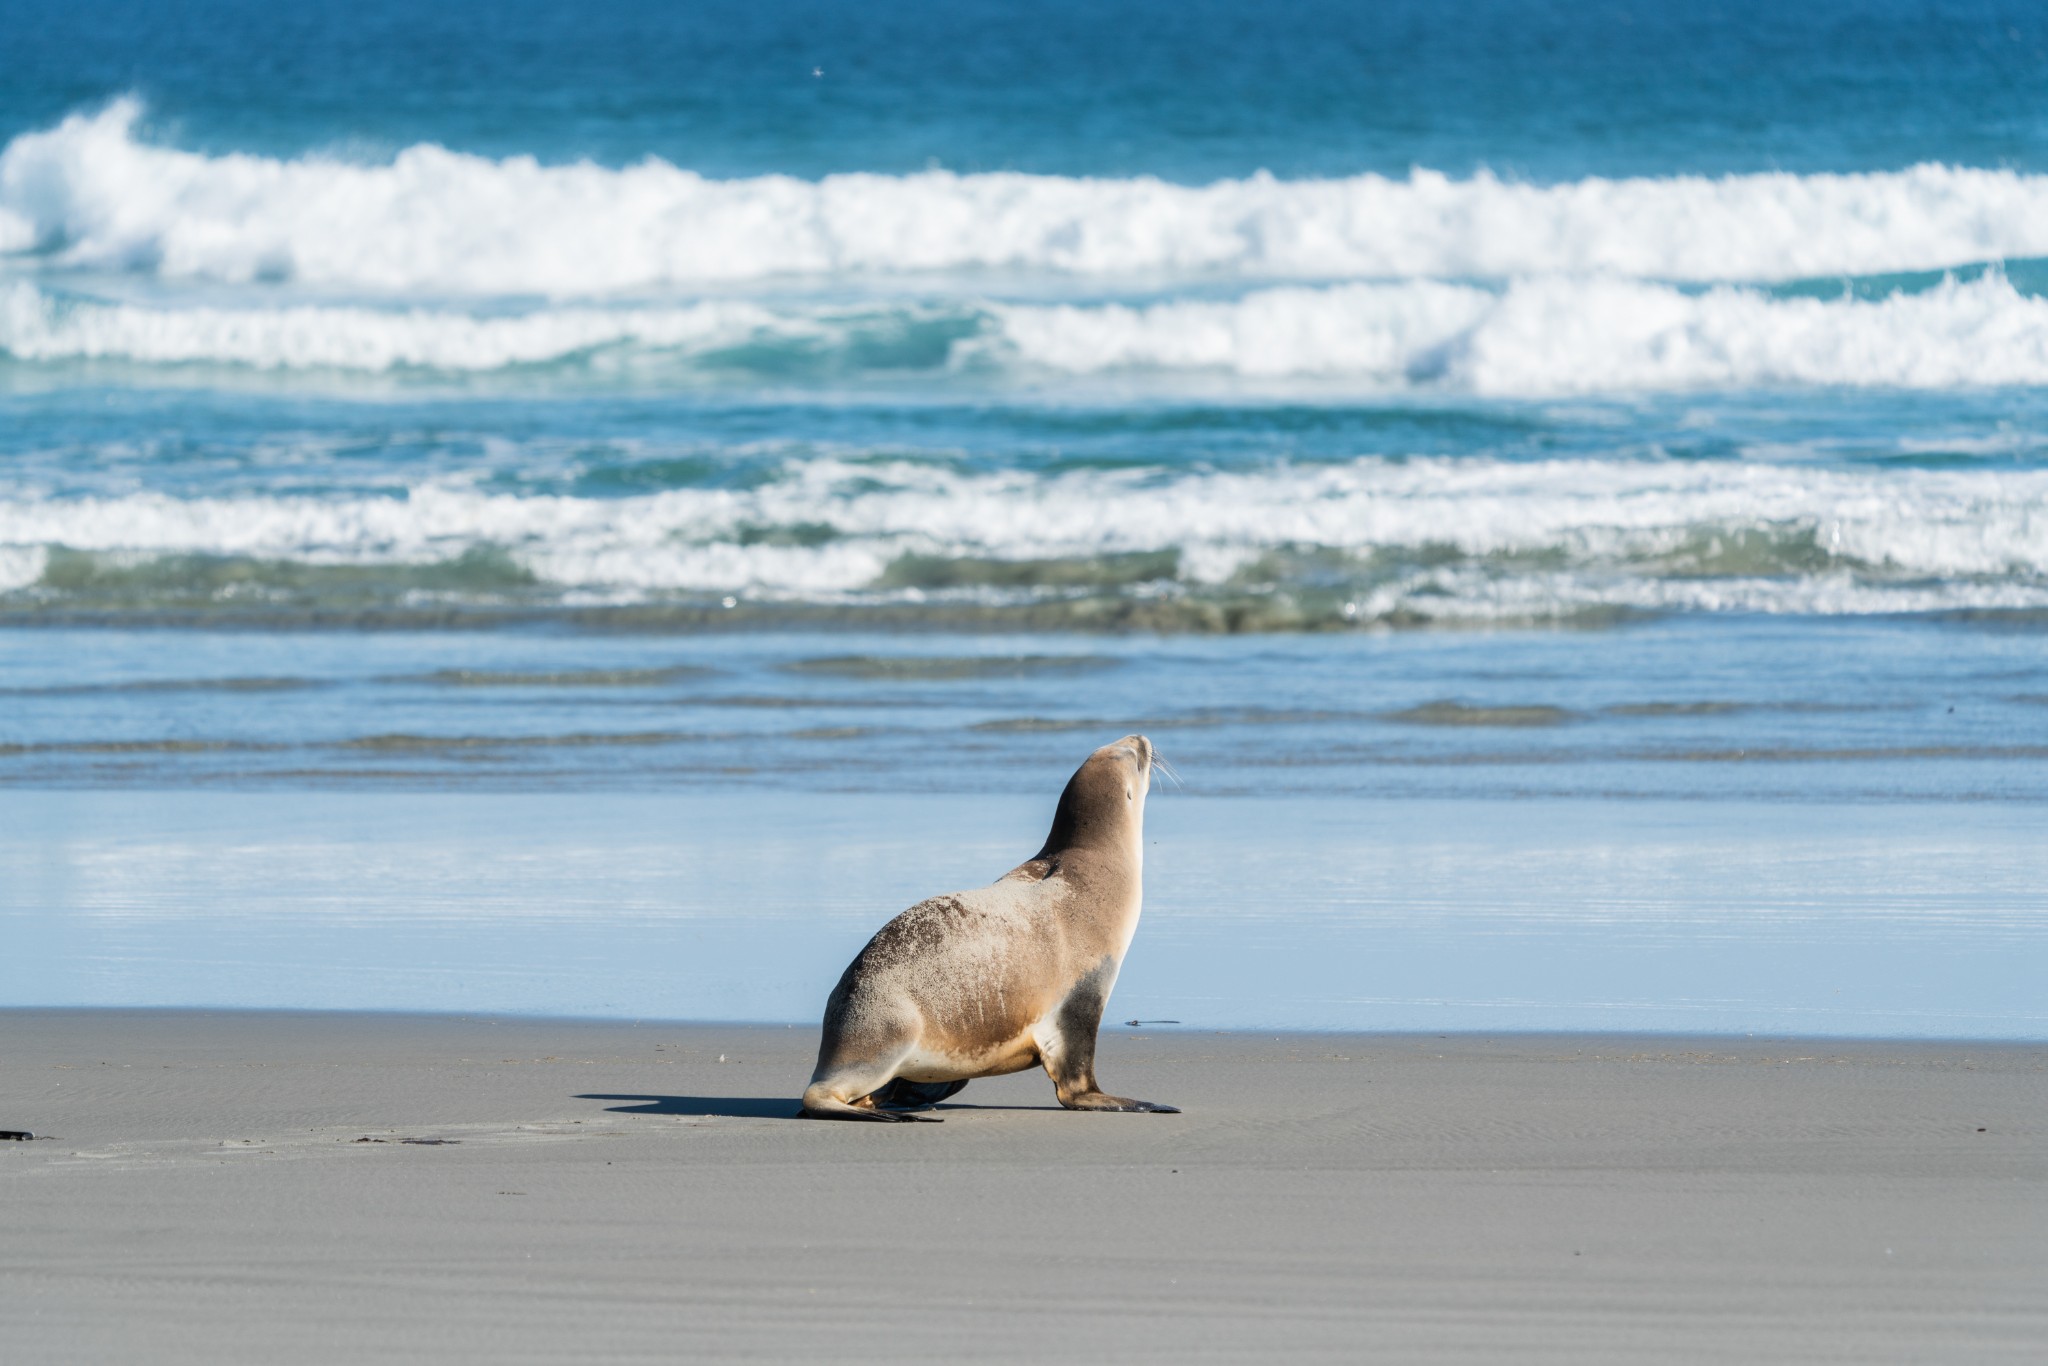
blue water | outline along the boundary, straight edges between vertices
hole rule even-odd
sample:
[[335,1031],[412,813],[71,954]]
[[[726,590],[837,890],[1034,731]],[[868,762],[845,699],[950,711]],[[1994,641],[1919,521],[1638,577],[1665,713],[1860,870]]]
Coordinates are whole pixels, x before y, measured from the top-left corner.
[[119,0],[84,8],[0,6],[9,40],[0,128],[31,129],[124,91],[147,97],[154,121],[194,149],[290,156],[340,146],[370,157],[424,140],[483,154],[624,165],[652,155],[717,176],[920,170],[933,158],[950,168],[1205,181],[1263,170],[1285,177],[1491,169],[1546,180],[1599,175],[1891,169],[1923,160],[2043,170],[2048,121],[2039,99],[2048,58],[2048,20],[2026,5],[1916,0],[1816,4],[1391,0],[1366,6],[1313,0],[1264,4],[996,3],[628,3],[577,11],[546,3],[290,5],[215,1],[176,8]]
[[[2048,968],[2031,844],[2048,777],[2048,17],[1997,3],[1068,5],[302,6],[0,6],[0,783],[17,832],[0,851],[0,912],[19,943],[0,1000],[471,1007],[790,1019],[896,899],[997,874],[1033,845],[1037,811],[1090,746],[1142,728],[1184,774],[1154,867],[1159,905],[1125,980],[1146,1010],[1231,1026],[1543,1026],[2041,1034],[2021,982]],[[856,853],[890,837],[842,810],[930,793],[987,865],[896,866],[816,923],[755,832]],[[717,904],[775,901],[772,934],[676,892],[659,913],[727,925],[667,967],[647,966],[640,906],[670,799],[735,821]],[[463,899],[455,862],[502,857],[464,834],[502,819],[553,868],[604,868],[568,918],[548,877]],[[1443,830],[1470,843],[1380,892],[1355,874]],[[132,865],[118,917],[91,872],[112,848]],[[1211,860],[1221,829],[1254,831],[1259,859]],[[1624,868],[1582,899],[1557,866]],[[813,934],[802,971],[767,977],[795,933]],[[1515,910],[1542,868],[1541,944]],[[319,894],[282,872],[317,848]],[[154,892],[147,850],[189,871]],[[1266,967],[1219,986],[1254,944]]]
[[168,632],[93,628],[10,632],[0,659],[0,704],[9,713],[0,782],[14,787],[409,788],[510,792],[699,791],[778,793],[940,791],[972,796],[1051,795],[1095,744],[1145,731],[1181,772],[1187,797],[1628,798],[1802,802],[2048,802],[2048,668],[2037,633],[1931,623],[1758,619],[1707,623],[1679,618],[1593,631],[1136,636],[705,632],[576,634],[527,631]]

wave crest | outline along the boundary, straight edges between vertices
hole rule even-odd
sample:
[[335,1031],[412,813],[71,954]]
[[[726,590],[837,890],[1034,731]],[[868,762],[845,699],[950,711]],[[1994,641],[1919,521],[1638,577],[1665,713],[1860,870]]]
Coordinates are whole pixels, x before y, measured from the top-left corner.
[[1151,375],[1170,385],[1222,375],[1250,383],[1304,381],[1356,392],[1441,391],[1506,397],[1776,386],[1852,386],[1933,389],[2048,384],[2048,299],[2024,294],[1997,273],[1875,299],[1779,298],[1755,289],[1723,287],[1697,292],[1631,280],[1521,280],[1501,290],[1431,281],[1257,290],[1235,300],[1176,300],[1145,305],[949,303],[851,309],[724,300],[658,307],[569,306],[495,317],[450,310],[327,306],[158,308],[53,297],[23,282],[0,290],[0,351],[24,363],[95,361],[373,372],[416,370],[475,374],[531,365],[658,381],[714,374],[779,383],[917,374],[932,378]]
[[1636,281],[1545,278],[1515,282],[1503,291],[1429,281],[1259,291],[1233,302],[1174,301],[1142,306],[999,307],[1000,337],[978,346],[1039,367],[1076,374],[1115,370],[1212,370],[1252,378],[1340,378],[1369,381],[1384,389],[1436,388],[1483,395],[1536,396],[1624,391],[1783,386],[1870,386],[1937,389],[2048,383],[2048,300],[2021,293],[1995,271],[1968,282],[1948,280],[1928,290],[1873,299],[1777,298],[1756,289],[1719,287],[1700,293]]
[[1756,280],[1941,268],[1968,262],[2048,254],[2048,176],[1929,165],[1886,173],[1601,179],[1542,186],[1416,170],[1409,177],[1284,181],[1265,175],[1187,187],[1152,178],[1100,179],[1002,173],[842,174],[812,182],[779,175],[716,181],[654,158],[623,168],[480,157],[422,143],[374,166],[323,156],[200,155],[139,140],[140,103],[131,98],[12,140],[0,155],[0,252],[38,251],[59,266],[136,271],[170,280],[273,281],[391,295],[594,295],[769,278],[1005,270],[1047,275],[1371,278],[1601,274],[1689,281]]

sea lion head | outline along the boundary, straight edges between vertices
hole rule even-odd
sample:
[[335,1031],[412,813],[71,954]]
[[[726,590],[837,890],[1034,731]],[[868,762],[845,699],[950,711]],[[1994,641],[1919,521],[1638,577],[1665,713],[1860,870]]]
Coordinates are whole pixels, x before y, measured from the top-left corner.
[[1148,793],[1154,753],[1150,740],[1142,735],[1130,735],[1094,751],[1073,775],[1061,796],[1050,833],[1041,857],[1074,848],[1120,848],[1141,838],[1144,803]]

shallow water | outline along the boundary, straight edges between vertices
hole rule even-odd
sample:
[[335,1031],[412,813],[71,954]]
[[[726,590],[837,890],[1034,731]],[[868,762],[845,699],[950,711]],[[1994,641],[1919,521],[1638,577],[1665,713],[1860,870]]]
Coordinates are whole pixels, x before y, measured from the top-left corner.
[[[1154,797],[1148,826],[1148,908],[1111,1006],[1113,1020],[1170,1020],[1185,1028],[1586,1029],[2033,1038],[2048,1035],[2039,982],[2048,962],[2048,925],[2039,904],[2048,861],[2035,806],[1860,807],[1848,821],[1826,808],[1728,803],[1490,802]],[[576,795],[0,793],[0,915],[11,950],[0,970],[0,997],[17,1004],[184,1004],[476,1011],[806,1022],[869,933],[913,899],[990,880],[1037,848],[1051,801],[950,795]]]
[[0,908],[10,946],[0,997],[14,1002],[367,1007],[805,1021],[866,935],[913,899],[990,880],[1034,850],[1059,785],[1087,749],[1135,729],[1151,734],[1175,770],[1152,799],[1148,916],[1111,1012],[1220,1028],[1600,1028],[2035,1038],[2048,1034],[2037,985],[2047,967],[2048,664],[2034,630],[1911,619],[1805,622],[1763,617],[1647,620],[1602,630],[1208,637],[863,635],[854,633],[244,632],[16,629],[0,636]]
[[0,631],[0,784],[20,786],[432,787],[443,790],[737,790],[1052,794],[1090,748],[1136,730],[1150,734],[1196,795],[1747,798],[1809,802],[2048,800],[2048,653],[2033,627],[1910,619],[1673,618],[1581,631],[1411,632],[1215,637],[801,633],[322,632],[43,630]]

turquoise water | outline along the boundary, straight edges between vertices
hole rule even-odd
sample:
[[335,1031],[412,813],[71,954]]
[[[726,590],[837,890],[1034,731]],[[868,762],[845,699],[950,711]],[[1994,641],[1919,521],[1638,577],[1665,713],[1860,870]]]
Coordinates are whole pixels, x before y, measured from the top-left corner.
[[[1124,985],[1160,1010],[1230,1025],[1590,1025],[2040,1034],[2014,973],[2046,970],[2026,838],[2048,795],[2048,25],[2038,13],[1980,3],[1670,4],[1086,5],[286,6],[0,6],[0,793],[16,812],[0,906],[23,935],[4,999],[475,1007],[788,1019],[829,984],[846,937],[916,895],[998,874],[1033,838],[1021,813],[980,863],[870,883],[852,920],[728,937],[654,967],[600,893],[564,921],[545,877],[447,931],[407,898],[439,857],[406,830],[465,832],[499,811],[560,866],[656,867],[664,799],[847,851],[876,836],[836,810],[943,792],[946,820],[1035,811],[1094,744],[1144,729],[1183,772],[1155,875],[1204,857],[1223,821],[1291,854],[1167,886]],[[77,869],[189,810],[214,813],[160,849],[189,871],[154,937],[94,940],[105,913]],[[1433,830],[1432,811],[1475,842],[1452,910],[1329,918],[1380,894],[1345,873]],[[1633,867],[1604,913],[1528,941],[1499,926],[1550,847]],[[367,823],[321,884],[378,912],[326,921],[227,882],[240,850],[319,849],[332,821]],[[760,851],[717,872],[720,904],[808,897]],[[1256,944],[1281,946],[1236,998],[1217,976]],[[805,975],[767,988],[764,965],[809,933]],[[555,926],[489,971],[493,928]],[[393,877],[350,885],[347,870],[395,839]],[[1885,890],[1918,877],[1909,930]],[[1233,913],[1255,883],[1285,912]]]

